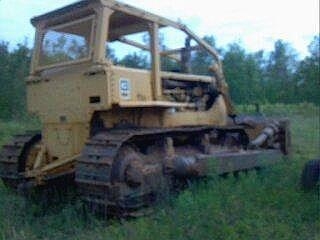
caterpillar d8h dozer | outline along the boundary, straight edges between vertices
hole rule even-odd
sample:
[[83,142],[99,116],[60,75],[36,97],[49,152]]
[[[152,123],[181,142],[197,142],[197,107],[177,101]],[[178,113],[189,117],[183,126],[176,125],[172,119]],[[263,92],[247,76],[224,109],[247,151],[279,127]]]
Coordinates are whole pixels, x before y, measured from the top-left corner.
[[[284,119],[271,119],[240,117],[235,114],[217,51],[182,24],[112,0],[85,0],[34,18],[30,21],[36,29],[35,45],[30,75],[27,80],[27,93],[28,111],[40,117],[42,124],[42,132],[34,134],[30,133],[15,136],[11,143],[3,146],[0,157],[0,176],[6,185],[15,188],[50,184],[50,180],[72,175],[81,196],[91,209],[98,212],[123,216],[133,215],[140,209],[149,205],[166,190],[171,189],[190,178],[205,176],[210,173],[221,174],[256,168],[272,163],[288,153],[290,142],[288,121]],[[144,50],[150,54],[150,67],[143,70],[119,66],[108,59],[110,46],[114,41]],[[191,72],[190,61],[193,51],[202,51],[211,56],[213,61],[210,67],[211,76],[196,75]],[[161,47],[159,33],[163,29],[171,29],[184,34],[185,40],[181,48],[167,49]],[[172,70],[165,69],[161,63],[164,58],[176,62],[179,67]],[[147,35],[149,40],[148,44],[139,43],[134,36],[140,33]]]

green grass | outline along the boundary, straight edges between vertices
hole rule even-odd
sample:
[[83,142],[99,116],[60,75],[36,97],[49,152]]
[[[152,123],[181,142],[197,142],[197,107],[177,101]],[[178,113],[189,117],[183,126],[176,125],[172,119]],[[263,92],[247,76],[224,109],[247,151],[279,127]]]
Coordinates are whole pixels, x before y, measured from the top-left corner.
[[[318,192],[305,192],[300,189],[299,184],[300,173],[305,162],[319,155],[319,134],[320,130],[319,121],[319,108],[309,104],[288,105],[266,105],[262,107],[264,113],[273,116],[286,116],[290,118],[291,122],[293,145],[293,155],[286,161],[258,172],[254,171],[240,175],[238,179],[233,177],[223,178],[215,177],[208,180],[194,183],[188,189],[158,205],[153,215],[127,221],[104,221],[83,213],[80,202],[72,197],[57,205],[51,205],[47,210],[43,205],[28,201],[7,189],[0,182],[0,239],[26,240],[41,239],[92,239],[96,240],[113,239],[135,239],[139,240],[148,239],[230,239],[320,239],[319,199]],[[37,127],[37,123],[0,122],[0,145],[8,140],[12,134],[19,133],[30,127]],[[252,112],[254,108],[250,106],[238,106],[243,112]]]
[[17,134],[24,133],[25,131],[32,130],[37,130],[41,129],[41,124],[40,124],[38,119],[33,118],[29,117],[26,117],[26,118],[18,122],[19,121],[4,121],[0,119],[0,147],[11,139],[12,135]]

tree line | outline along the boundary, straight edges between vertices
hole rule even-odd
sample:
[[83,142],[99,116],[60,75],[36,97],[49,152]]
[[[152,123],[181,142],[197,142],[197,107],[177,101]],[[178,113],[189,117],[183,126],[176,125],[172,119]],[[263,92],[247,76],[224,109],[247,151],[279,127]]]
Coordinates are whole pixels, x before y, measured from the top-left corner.
[[[222,57],[225,76],[229,85],[231,95],[233,100],[236,104],[273,103],[288,103],[309,102],[320,105],[320,80],[319,75],[320,55],[319,42],[320,40],[319,35],[313,38],[308,47],[310,53],[303,59],[298,59],[297,53],[289,44],[282,40],[275,41],[272,52],[259,51],[252,53],[249,52],[238,43],[232,43],[224,48],[217,47],[213,36],[204,36],[204,40],[217,49]],[[4,119],[19,118],[25,115],[26,104],[25,95],[26,97],[25,79],[29,73],[32,51],[26,44],[18,44],[14,49],[10,49],[9,44],[0,40],[0,118]],[[140,68],[150,68],[150,62],[146,56],[140,52],[131,53],[119,59],[114,55],[112,49],[108,49],[108,56],[117,64],[129,67]],[[213,61],[212,57],[202,50],[192,53],[191,63],[192,73],[207,75],[211,73],[207,70]],[[172,60],[167,58],[162,58],[161,64],[163,70],[172,70],[178,67],[176,63]],[[165,45],[161,47],[165,50]]]

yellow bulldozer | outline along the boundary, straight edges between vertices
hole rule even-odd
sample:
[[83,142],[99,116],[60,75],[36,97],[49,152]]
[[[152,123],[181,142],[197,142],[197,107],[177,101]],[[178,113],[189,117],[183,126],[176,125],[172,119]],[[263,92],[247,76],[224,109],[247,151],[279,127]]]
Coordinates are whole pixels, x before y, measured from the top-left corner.
[[[32,132],[15,136],[11,143],[4,145],[0,154],[0,175],[5,185],[15,189],[25,186],[32,187],[49,185],[52,180],[71,176],[76,185],[82,199],[93,211],[109,215],[131,216],[135,214],[138,210],[151,205],[163,191],[174,188],[177,182],[210,174],[223,174],[256,168],[276,162],[289,152],[290,144],[289,122],[285,119],[270,119],[239,116],[235,113],[228,91],[228,86],[224,77],[221,59],[216,50],[196,35],[185,25],[113,0],[83,0],[40,16],[35,17],[31,21],[36,30],[34,49],[30,74],[26,81],[27,85],[27,104],[29,112],[38,116],[42,123],[42,131],[38,133]],[[117,65],[108,58],[109,45],[115,42],[119,42],[145,51],[150,54],[150,69],[136,69]],[[194,51],[202,51],[211,56],[213,60],[209,70],[212,74],[207,76],[193,74],[190,70],[190,60]],[[160,47],[160,29],[173,29],[187,36],[185,44],[179,48],[165,49]],[[164,57],[176,62],[180,69],[165,71],[161,63]],[[148,35],[149,43],[142,44],[129,36],[142,33]]]

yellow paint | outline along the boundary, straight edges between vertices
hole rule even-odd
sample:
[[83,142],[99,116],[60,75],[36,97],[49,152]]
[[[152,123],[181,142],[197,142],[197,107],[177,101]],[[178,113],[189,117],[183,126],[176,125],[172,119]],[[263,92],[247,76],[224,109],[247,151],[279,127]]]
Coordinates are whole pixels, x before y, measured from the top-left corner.
[[[59,17],[49,16],[33,19],[32,21],[37,30],[31,74],[27,81],[27,92],[28,108],[30,112],[38,115],[43,123],[42,141],[44,152],[40,154],[45,160],[37,159],[35,166],[39,167],[39,162],[49,163],[41,170],[46,171],[65,165],[60,171],[65,171],[73,165],[68,165],[81,152],[85,142],[89,138],[91,117],[98,111],[107,128],[111,128],[123,121],[142,127],[170,127],[211,125],[222,126],[226,124],[229,107],[224,97],[220,96],[209,111],[197,110],[193,102],[178,102],[168,98],[163,92],[162,83],[164,79],[187,82],[199,82],[216,86],[224,80],[221,76],[198,76],[187,74],[161,72],[160,65],[160,52],[158,44],[158,27],[169,26],[181,30],[191,37],[220,63],[215,51],[183,25],[171,21],[135,8],[109,0],[94,0],[82,8],[75,8],[71,11],[60,13]],[[77,21],[88,16],[93,16],[93,27],[86,32],[91,32],[90,41],[94,45],[90,47],[90,58],[79,61],[72,61],[67,64],[58,64],[47,67],[40,66],[41,43],[44,31],[48,28]],[[152,70],[140,70],[115,66],[105,58],[106,44],[107,40],[124,32],[134,33],[143,30],[151,31],[152,44],[149,48],[153,59]],[[118,17],[127,13],[135,17],[136,25],[131,26],[129,21],[123,28],[113,29],[109,25],[109,18]]]

